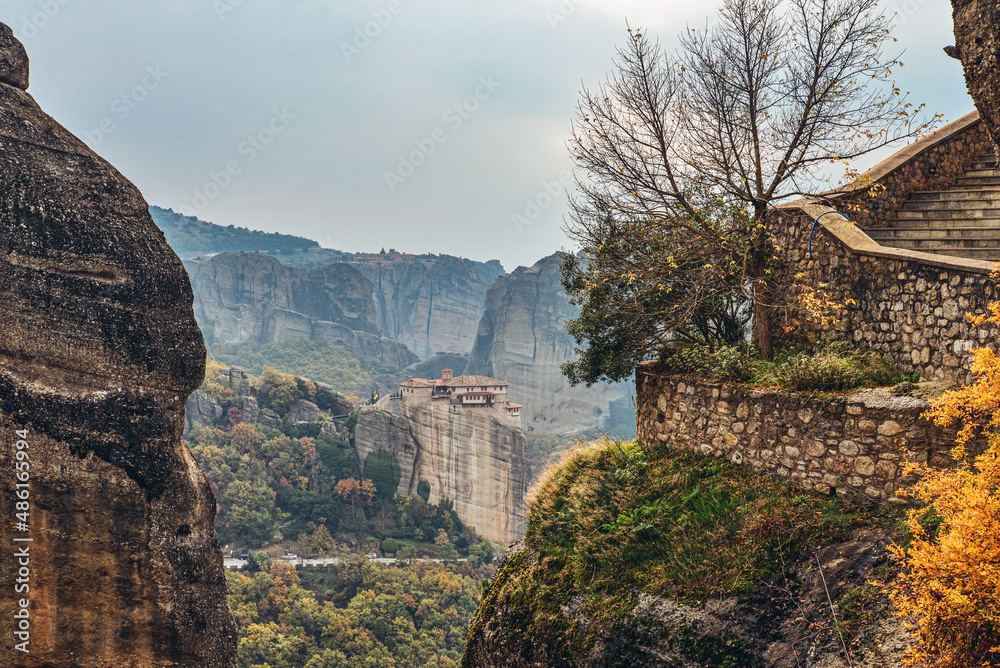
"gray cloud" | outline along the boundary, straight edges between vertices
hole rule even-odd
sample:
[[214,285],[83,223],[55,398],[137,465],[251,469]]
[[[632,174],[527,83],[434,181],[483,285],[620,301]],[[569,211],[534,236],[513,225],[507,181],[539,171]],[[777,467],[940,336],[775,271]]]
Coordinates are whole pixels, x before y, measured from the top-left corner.
[[[149,201],[216,222],[300,234],[348,251],[392,246],[410,252],[440,252],[482,259],[499,258],[509,270],[568,244],[560,230],[566,209],[564,197],[545,198],[548,191],[572,166],[564,148],[580,82],[597,83],[610,68],[615,44],[622,41],[626,16],[633,26],[650,26],[668,45],[687,24],[701,25],[711,8],[706,3],[633,0],[301,0],[174,0],[168,3],[103,0],[8,0],[1,18],[24,40],[32,58],[32,94],[62,123],[85,138],[141,188]],[[899,83],[935,111],[954,119],[971,109],[958,64],[940,51],[952,39],[948,3],[906,0],[899,2],[899,46],[907,50]],[[393,191],[385,177],[439,131],[447,138]],[[240,169],[200,211],[196,195],[235,162]],[[456,110],[490,78],[501,84],[472,109]],[[294,116],[280,132],[268,131],[276,110]],[[168,74],[151,87],[148,67]],[[114,126],[108,134],[99,130],[106,120]]]

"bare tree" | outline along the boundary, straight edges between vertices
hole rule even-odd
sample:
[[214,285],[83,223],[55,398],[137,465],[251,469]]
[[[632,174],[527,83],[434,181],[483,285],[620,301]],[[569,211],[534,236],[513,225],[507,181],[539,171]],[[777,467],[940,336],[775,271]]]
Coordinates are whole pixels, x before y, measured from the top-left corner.
[[[567,230],[589,256],[586,261],[567,259],[563,279],[588,317],[608,313],[609,294],[622,301],[615,305],[633,317],[630,329],[647,337],[647,351],[690,323],[711,296],[708,320],[717,317],[716,307],[731,310],[741,295],[753,304],[754,340],[763,358],[772,354],[768,274],[774,253],[768,228],[768,210],[781,200],[829,189],[824,179],[834,163],[843,163],[900,140],[926,133],[937,119],[926,120],[891,81],[891,71],[902,63],[882,52],[890,37],[890,19],[879,10],[877,0],[725,0],[716,25],[683,33],[678,53],[670,55],[642,32],[630,30],[629,42],[619,50],[615,70],[606,83],[582,92],[570,147],[580,171]],[[591,324],[578,320],[574,332],[579,342],[613,344],[613,332],[595,330]],[[599,354],[589,369],[568,367],[570,378],[592,380],[603,358]]]

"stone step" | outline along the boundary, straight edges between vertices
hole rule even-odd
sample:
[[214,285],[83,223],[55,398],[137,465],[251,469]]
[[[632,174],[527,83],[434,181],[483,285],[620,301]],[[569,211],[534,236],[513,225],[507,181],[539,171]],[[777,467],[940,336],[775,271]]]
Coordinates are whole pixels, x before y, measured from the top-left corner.
[[890,227],[865,230],[871,238],[883,246],[973,259],[1000,260],[1000,165],[994,150],[983,154],[951,187],[938,191],[920,191],[912,193],[897,213]]
[[962,178],[975,177],[979,178],[986,177],[1000,177],[1000,169],[997,169],[996,165],[990,166],[986,165],[982,166],[978,163],[964,173]]
[[904,239],[967,239],[996,241],[1000,244],[1000,225],[992,227],[898,227],[864,230],[873,240]]
[[992,208],[988,209],[943,210],[911,211],[898,211],[896,221],[904,221],[908,224],[913,221],[928,220],[936,221],[936,226],[991,226],[1000,224],[1000,208]]
[[907,200],[902,207],[901,211],[979,210],[994,208],[999,208],[1000,199],[993,199],[981,192],[980,197],[963,199],[911,200]]
[[1000,177],[992,176],[983,177],[969,176],[962,176],[957,179],[956,185],[961,186],[997,185],[1000,185]]
[[948,256],[991,261],[1000,261],[1000,246],[981,248],[962,248],[921,246],[905,240],[901,240],[897,242],[881,244],[885,247],[892,248],[897,248],[903,250],[911,250]]
[[987,188],[958,188],[941,191],[918,191],[911,194],[908,202],[943,201],[987,201],[996,202],[1000,201],[1000,186]]
[[995,249],[1000,250],[1000,241],[994,240],[966,239],[935,239],[913,238],[895,238],[886,240],[880,245],[907,248],[936,252],[940,250],[986,250]]
[[994,218],[972,218],[966,219],[938,217],[915,217],[910,215],[898,217],[891,222],[888,229],[903,228],[957,228],[980,227],[1000,227],[1000,217]]

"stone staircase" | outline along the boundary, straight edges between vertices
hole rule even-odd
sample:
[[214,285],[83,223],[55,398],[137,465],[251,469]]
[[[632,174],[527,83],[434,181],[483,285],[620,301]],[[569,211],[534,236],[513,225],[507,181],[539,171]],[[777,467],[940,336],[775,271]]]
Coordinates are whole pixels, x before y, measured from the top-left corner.
[[941,191],[913,192],[887,228],[863,230],[874,240],[883,246],[980,260],[1000,261],[1000,171],[994,151],[983,155],[953,186]]

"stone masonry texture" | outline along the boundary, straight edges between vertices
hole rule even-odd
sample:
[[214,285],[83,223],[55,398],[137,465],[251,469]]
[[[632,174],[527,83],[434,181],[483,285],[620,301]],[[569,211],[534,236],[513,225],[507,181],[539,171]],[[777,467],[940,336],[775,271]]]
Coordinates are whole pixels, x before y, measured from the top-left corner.
[[[948,258],[953,266],[940,266],[917,259],[880,257],[852,251],[821,226],[814,228],[811,258],[808,245],[814,218],[802,209],[792,206],[776,210],[770,226],[774,239],[776,302],[787,306],[775,309],[775,336],[785,344],[799,343],[803,337],[817,339],[844,338],[856,347],[886,354],[905,371],[919,372],[923,380],[950,380],[960,384],[971,382],[969,350],[980,345],[996,350],[999,331],[994,327],[972,328],[965,314],[983,314],[997,297],[996,280],[979,266],[961,267],[961,258]],[[887,187],[871,198],[866,191],[831,200],[833,205],[862,227],[883,227],[911,192],[946,187],[992,145],[980,122],[974,122],[878,178],[875,183]],[[796,307],[800,297],[809,290],[843,306],[830,323],[820,325]],[[853,224],[829,214],[828,218],[846,226]]]
[[896,397],[883,390],[861,391],[839,400],[820,399],[794,393],[759,390],[661,374],[650,364],[637,370],[637,402],[638,440],[644,443],[669,442],[678,448],[726,458],[744,466],[786,478],[802,487],[866,502],[903,502],[897,494],[900,488],[912,485],[915,479],[903,473],[905,461],[926,462],[939,467],[949,466],[955,433],[932,425],[920,416],[930,405],[913,397]]

